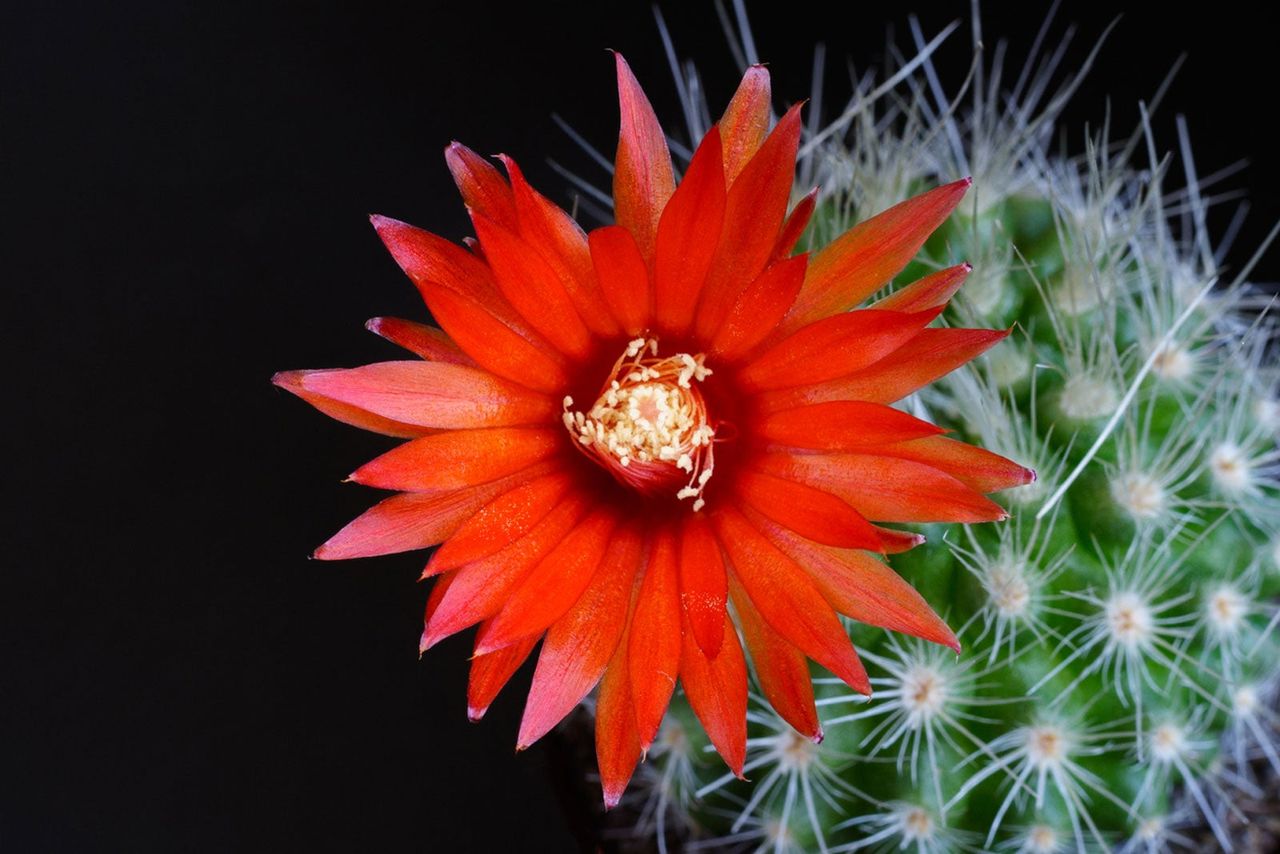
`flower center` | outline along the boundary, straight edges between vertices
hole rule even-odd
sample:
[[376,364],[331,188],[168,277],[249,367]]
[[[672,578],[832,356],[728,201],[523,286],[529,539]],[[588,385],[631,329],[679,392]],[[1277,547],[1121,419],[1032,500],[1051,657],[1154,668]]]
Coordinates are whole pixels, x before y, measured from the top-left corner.
[[615,479],[649,496],[675,489],[677,499],[694,498],[693,510],[698,511],[706,504],[701,495],[714,470],[713,445],[715,430],[709,423],[705,403],[696,385],[713,372],[704,365],[704,355],[683,353],[659,358],[657,339],[640,337],[630,342],[603,385],[600,395],[588,411],[574,411],[574,398],[565,396],[563,422],[581,450],[603,466]]

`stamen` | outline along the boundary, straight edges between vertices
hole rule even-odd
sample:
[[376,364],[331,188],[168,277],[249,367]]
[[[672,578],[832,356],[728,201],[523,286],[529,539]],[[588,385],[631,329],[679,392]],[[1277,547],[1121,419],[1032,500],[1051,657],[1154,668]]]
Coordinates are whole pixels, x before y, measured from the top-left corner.
[[616,479],[646,494],[658,495],[682,481],[686,484],[675,492],[677,500],[692,499],[694,512],[706,505],[702,494],[713,473],[715,429],[709,424],[705,404],[694,383],[701,382],[713,372],[704,364],[705,354],[680,353],[659,359],[657,340],[653,338],[638,338],[630,341],[603,385],[600,395],[588,412],[572,411],[573,398],[566,396],[563,402],[563,423],[577,441],[578,448],[604,466]]

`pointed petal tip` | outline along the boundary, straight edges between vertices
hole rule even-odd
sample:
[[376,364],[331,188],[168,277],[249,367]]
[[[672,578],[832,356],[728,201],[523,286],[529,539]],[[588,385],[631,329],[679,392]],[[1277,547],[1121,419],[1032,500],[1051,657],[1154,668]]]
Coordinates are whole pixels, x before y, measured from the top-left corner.
[[467,718],[470,723],[479,723],[483,718],[487,712],[488,706],[480,707],[469,706],[467,710]]
[[820,725],[813,734],[809,736],[810,739],[815,745],[820,744],[825,740],[825,732]]
[[1038,475],[1035,470],[1024,466],[1025,477],[1026,479],[1023,484],[1024,485],[1035,483],[1038,479]]
[[603,802],[605,811],[609,811],[618,806],[623,794],[623,789],[611,786],[603,788]]
[[959,266],[963,267],[966,274],[970,273],[973,269],[973,265],[967,261],[963,261]]

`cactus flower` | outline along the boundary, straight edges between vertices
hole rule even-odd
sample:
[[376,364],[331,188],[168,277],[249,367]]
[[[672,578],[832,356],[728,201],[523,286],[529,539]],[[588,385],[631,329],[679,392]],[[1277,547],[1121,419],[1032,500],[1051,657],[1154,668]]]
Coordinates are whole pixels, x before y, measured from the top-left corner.
[[714,746],[736,775],[744,771],[748,690],[744,642],[765,695],[783,719],[815,743],[822,738],[808,666],[809,658],[864,695],[871,684],[838,614],[960,650],[956,637],[919,594],[880,559],[923,540],[882,523],[995,521],[1007,513],[984,494],[1030,482],[1031,470],[953,438],[892,404],[989,349],[1005,331],[930,327],[969,273],[967,264],[937,270],[877,302],[855,309],[903,269],[964,196],[968,179],[935,188],[858,224],[812,255],[792,253],[815,205],[813,192],[789,208],[801,129],[798,105],[770,128],[770,80],[764,67],[750,68],[719,122],[701,140],[678,182],[663,131],[624,59],[616,57],[621,123],[613,186],[616,222],[585,234],[567,213],[529,186],[513,159],[501,156],[505,172],[456,142],[444,152],[477,233],[465,248],[391,218],[372,217],[379,236],[421,293],[439,328],[384,317],[369,322],[371,330],[420,357],[348,369],[281,372],[274,381],[332,417],[365,429],[409,440],[354,471],[351,481],[394,492],[316,550],[321,560],[360,557],[434,547],[422,577],[433,578],[420,648],[478,624],[468,697],[470,717],[479,719],[508,679],[542,641],[517,743],[523,749],[549,731],[597,685],[597,751],[606,805],[617,804],[640,756],[653,742],[678,680]]

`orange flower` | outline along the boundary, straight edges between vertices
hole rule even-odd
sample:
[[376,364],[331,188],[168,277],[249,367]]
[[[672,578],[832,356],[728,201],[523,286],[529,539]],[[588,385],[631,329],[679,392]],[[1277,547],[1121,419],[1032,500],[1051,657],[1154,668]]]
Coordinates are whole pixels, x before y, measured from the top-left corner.
[[373,217],[378,234],[419,290],[441,329],[384,317],[368,328],[422,358],[350,369],[281,373],[274,381],[336,419],[408,441],[356,470],[351,480],[398,493],[365,512],[316,551],[324,560],[438,547],[422,576],[434,578],[420,648],[478,623],[468,697],[470,717],[480,719],[506,680],[542,641],[517,744],[526,748],[554,726],[598,684],[597,749],[606,805],[617,804],[640,755],[654,739],[678,679],[711,740],[735,774],[745,756],[747,687],[744,641],[768,701],[801,734],[822,739],[806,659],[813,659],[859,692],[870,693],[867,676],[836,613],[959,649],[955,636],[919,595],[877,557],[916,546],[923,538],[875,523],[999,521],[1007,514],[983,494],[1031,481],[1033,472],[961,441],[889,405],[982,353],[1006,332],[929,327],[969,271],[965,264],[928,275],[864,309],[849,311],[897,274],[959,202],[970,181],[957,181],[902,203],[854,227],[812,257],[791,253],[815,206],[812,192],[787,212],[800,133],[798,106],[767,133],[771,87],[764,67],[749,69],[720,122],[703,138],[678,185],[662,130],[629,67],[617,56],[621,125],[614,183],[616,223],[585,234],[566,213],[530,187],[513,161],[501,156],[507,175],[457,142],[445,152],[479,238],[465,249],[393,219]]

